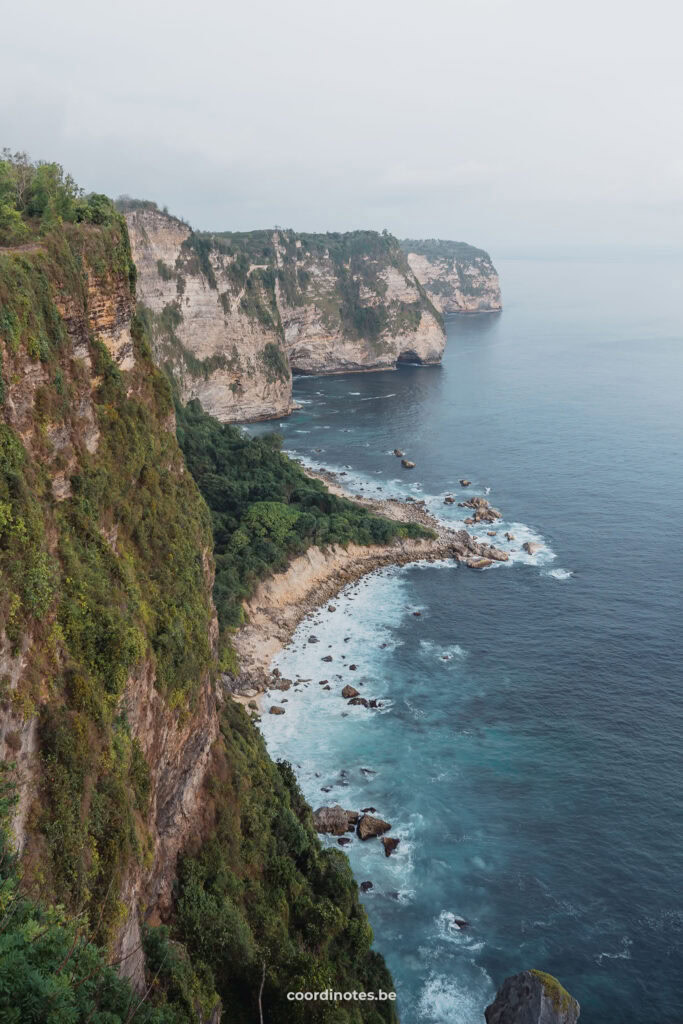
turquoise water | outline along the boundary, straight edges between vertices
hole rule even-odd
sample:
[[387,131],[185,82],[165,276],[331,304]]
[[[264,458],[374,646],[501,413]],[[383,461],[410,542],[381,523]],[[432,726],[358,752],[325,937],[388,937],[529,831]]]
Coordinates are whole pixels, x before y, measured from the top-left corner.
[[[271,754],[291,760],[310,803],[376,808],[402,842],[389,860],[375,841],[346,847],[357,879],[374,882],[364,899],[380,950],[394,973],[403,1024],[481,1024],[484,1008],[504,976],[532,966],[555,973],[580,1001],[586,1024],[663,1024],[683,1021],[683,821],[681,810],[683,699],[680,670],[682,513],[681,424],[683,357],[681,262],[507,261],[500,265],[506,308],[501,315],[452,319],[443,367],[403,367],[397,372],[298,379],[294,391],[303,408],[279,426],[287,449],[309,463],[344,471],[349,485],[367,494],[423,496],[435,513],[452,522],[467,513],[442,504],[445,492],[462,499],[461,476],[505,513],[503,529],[514,533],[510,562],[478,573],[447,564],[386,569],[357,583],[301,627],[278,663],[285,675],[312,681],[287,692],[286,715],[262,720]],[[346,706],[339,694],[345,681],[386,702],[380,712]],[[534,538],[545,546],[533,559],[520,551],[522,540]],[[417,465],[409,474],[390,452],[398,445]],[[470,923],[459,931],[455,915]]]

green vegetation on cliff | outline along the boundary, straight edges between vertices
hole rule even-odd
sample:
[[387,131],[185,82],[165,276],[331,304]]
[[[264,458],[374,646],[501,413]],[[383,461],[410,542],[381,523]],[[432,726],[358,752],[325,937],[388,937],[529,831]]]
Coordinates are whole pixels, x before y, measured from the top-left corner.
[[[288,307],[316,304],[330,329],[339,330],[345,337],[378,345],[383,334],[393,335],[418,327],[423,310],[427,310],[439,321],[440,316],[414,278],[398,240],[388,233],[364,230],[315,234],[278,229],[245,232],[194,233],[188,241],[196,248],[210,247],[221,256],[229,258],[228,271],[235,290],[254,288],[252,280],[259,283],[258,303],[242,300],[244,311],[263,320],[263,310],[273,309],[274,315],[263,324],[279,327],[275,289],[276,281]],[[406,302],[387,298],[386,271],[392,267],[417,291],[417,300]],[[312,272],[313,268],[327,269],[327,278]]]
[[232,1024],[250,1024],[257,1018],[257,993],[264,975],[263,1004],[265,1019],[280,1022],[334,1022],[338,1024],[396,1022],[394,1003],[316,1006],[287,1001],[287,991],[339,990],[392,991],[392,980],[382,958],[371,950],[372,934],[347,857],[338,849],[323,849],[312,825],[311,814],[288,763],[270,761],[262,738],[240,706],[228,700],[223,710],[216,764],[209,790],[216,807],[216,828],[209,839],[181,859],[174,933],[187,949],[197,970],[211,973]]
[[490,262],[490,255],[484,250],[463,242],[439,239],[403,239],[399,244],[405,253],[413,252],[434,260],[456,261],[465,264],[480,261]]
[[[57,304],[71,315],[87,306],[86,268],[107,258],[100,270],[127,282],[117,251],[123,244],[112,226],[56,225],[38,251],[0,253],[0,340],[7,397],[0,413],[0,642],[11,664],[23,664],[18,685],[0,677],[2,711],[37,721],[42,771],[32,811],[34,845],[44,891],[70,908],[98,907],[101,936],[110,935],[120,916],[117,885],[130,858],[144,858],[145,766],[120,707],[126,680],[147,665],[170,707],[189,708],[213,660],[208,636],[212,612],[201,555],[211,550],[210,520],[167,424],[174,411],[168,382],[153,365],[140,323],[132,324],[137,368],[124,378],[100,340],[88,335],[84,320],[70,323],[83,347],[78,359]],[[14,419],[27,402],[30,411],[20,433]]]
[[[212,647],[211,552],[213,527],[220,562],[216,590],[225,624],[239,618],[239,601],[257,579],[312,543],[386,540],[400,529],[326,493],[283,456],[275,439],[252,440],[204,415],[196,404],[179,411],[178,430],[193,474],[188,473],[173,430],[173,402],[167,378],[152,364],[146,321],[135,316],[131,328],[135,366],[123,373],[93,329],[94,316],[115,318],[132,307],[133,278],[125,225],[107,199],[103,221],[70,219],[67,201],[52,223],[27,210],[18,217],[36,242],[25,248],[16,235],[0,255],[0,653],[0,722],[5,747],[23,757],[31,744],[21,867],[11,847],[5,822],[12,798],[0,784],[0,1017],[10,1022],[89,1024],[188,1024],[207,1019],[220,996],[232,1024],[257,1020],[260,986],[265,1020],[379,1024],[396,1020],[393,1004],[310,1007],[285,1000],[287,990],[393,988],[382,958],[370,950],[372,935],[347,860],[339,850],[323,850],[289,766],[272,764],[256,729],[241,707],[227,700],[202,791],[202,830],[186,836],[168,925],[143,930],[147,972],[145,1000],[117,975],[111,948],[127,919],[124,879],[144,879],[153,866],[162,797],[154,789],[154,769],[128,719],[137,680],[152,679],[159,696],[138,709],[145,722],[162,713],[164,742],[172,728],[190,724],[200,696],[211,689],[218,668]],[[49,179],[74,190],[59,168]],[[198,492],[195,473],[212,511]]]
[[431,534],[417,524],[402,524],[373,514],[352,502],[331,494],[320,481],[308,477],[300,467],[280,451],[281,439],[275,434],[250,439],[239,427],[222,424],[204,412],[197,400],[184,407],[177,406],[178,439],[188,465],[211,512],[213,526],[216,573],[214,597],[220,623],[224,626],[236,626],[242,621],[242,600],[249,595],[257,581],[270,573],[284,570],[292,557],[302,553],[311,545],[326,546],[332,544],[385,544],[398,537],[425,537]]

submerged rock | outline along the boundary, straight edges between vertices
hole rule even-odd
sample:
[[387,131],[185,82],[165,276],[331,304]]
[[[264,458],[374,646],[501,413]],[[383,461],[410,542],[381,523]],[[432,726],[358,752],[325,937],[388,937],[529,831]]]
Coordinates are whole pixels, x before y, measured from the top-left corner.
[[365,698],[358,696],[352,698],[348,701],[349,705],[369,707],[369,701]]
[[580,1005],[562,986],[553,976],[535,970],[529,970],[506,979],[499,990],[493,1003],[486,1008],[485,1017],[487,1024],[576,1024],[580,1014]]
[[381,819],[365,813],[359,820],[357,828],[357,834],[361,840],[366,840],[370,838],[377,837],[390,830],[391,824]]

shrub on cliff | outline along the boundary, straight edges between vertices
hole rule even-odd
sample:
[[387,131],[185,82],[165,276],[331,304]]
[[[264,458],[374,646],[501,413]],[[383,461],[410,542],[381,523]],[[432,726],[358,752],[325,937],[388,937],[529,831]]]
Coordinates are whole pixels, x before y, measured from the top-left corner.
[[112,201],[105,195],[92,193],[86,196],[70,175],[65,173],[61,165],[53,162],[31,162],[25,153],[13,153],[5,149],[0,160],[0,245],[11,246],[25,241],[36,233],[44,233],[65,222],[83,222],[98,225],[109,224],[118,220],[119,216]]
[[[0,252],[0,343],[5,401],[0,407],[0,634],[3,658],[22,658],[21,680],[13,690],[3,678],[0,711],[28,719],[37,717],[41,770],[32,811],[32,838],[47,894],[70,910],[96,907],[100,938],[109,936],[121,919],[117,885],[130,858],[144,858],[145,768],[119,703],[129,676],[147,667],[170,707],[186,713],[213,663],[209,635],[212,612],[203,557],[212,548],[209,516],[167,423],[173,407],[168,381],[152,364],[142,324],[132,324],[137,366],[124,377],[87,325],[88,286],[94,282],[104,295],[131,289],[126,229],[116,213],[111,223],[99,223],[112,204],[94,196],[90,223],[58,223],[30,251]],[[59,174],[36,174],[40,190],[28,170],[28,189],[36,210],[43,188],[59,183]]]
[[137,993],[117,971],[118,963],[110,961],[105,950],[89,939],[87,918],[70,919],[63,907],[46,905],[36,894],[36,886],[25,881],[11,843],[8,817],[16,798],[13,787],[6,779],[11,765],[0,764],[0,1019],[6,1024],[123,1024],[134,1019],[137,1024],[197,1024],[196,1007],[211,1009],[217,1001],[210,974],[195,972],[183,947],[169,942],[166,928],[149,929],[145,936],[149,986],[144,994]]

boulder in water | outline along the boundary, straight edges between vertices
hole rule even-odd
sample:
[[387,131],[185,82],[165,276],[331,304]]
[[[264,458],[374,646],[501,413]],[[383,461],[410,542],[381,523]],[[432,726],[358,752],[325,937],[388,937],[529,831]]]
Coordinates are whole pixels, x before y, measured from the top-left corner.
[[397,448],[395,448],[393,452],[393,454],[397,457],[403,457],[404,453],[403,451]]
[[285,709],[279,706],[274,705],[269,708],[269,714],[274,715],[281,715],[285,714]]
[[412,461],[406,459],[402,459],[402,466],[407,469],[411,469],[415,468],[415,463]]
[[475,569],[483,569],[493,565],[493,559],[483,557],[479,558],[473,557],[466,559],[465,564],[469,567]]
[[470,480],[464,478],[459,480],[459,484],[463,487],[467,487],[470,486],[471,482]]
[[362,892],[367,892],[373,888],[373,884],[371,880],[367,880],[360,883],[360,888]]
[[354,698],[359,696],[359,691],[349,684],[344,686],[341,696],[345,699]]
[[529,970],[506,979],[499,990],[493,1003],[486,1008],[485,1017],[487,1024],[576,1024],[580,1014],[580,1005],[562,986],[553,976],[536,970]]
[[524,551],[531,555],[535,554],[542,549],[543,545],[537,542],[532,542],[528,541],[524,542],[522,546]]
[[381,843],[383,844],[386,857],[389,857],[396,849],[400,842],[398,838],[383,836],[381,839]]
[[357,828],[357,833],[360,839],[363,840],[379,836],[391,829],[390,823],[368,814],[364,814],[359,820]]
[[313,812],[313,821],[316,832],[340,836],[347,832],[353,832],[359,816],[356,812],[345,809],[338,805],[320,807]]

